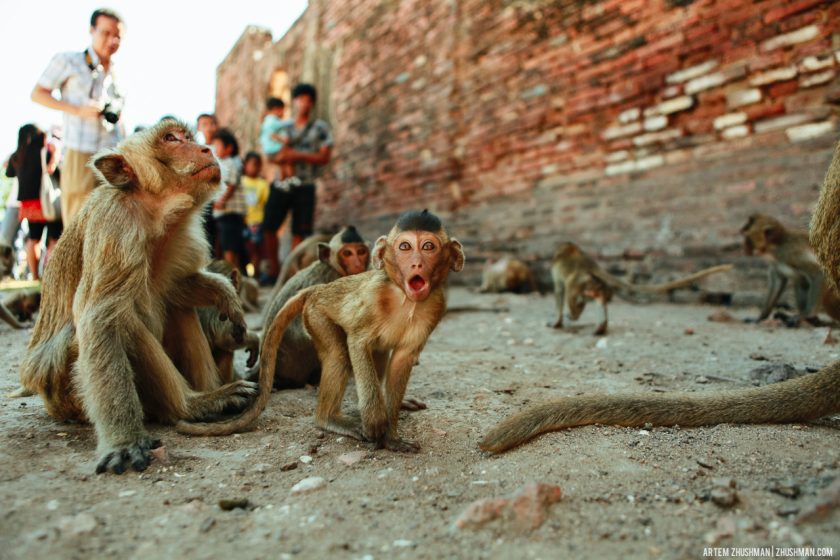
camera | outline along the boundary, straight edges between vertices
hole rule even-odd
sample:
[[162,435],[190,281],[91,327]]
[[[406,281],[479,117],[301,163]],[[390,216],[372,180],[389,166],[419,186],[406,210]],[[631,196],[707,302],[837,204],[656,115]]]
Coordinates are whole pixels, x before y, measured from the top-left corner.
[[113,102],[107,102],[104,106],[100,113],[100,114],[105,121],[111,124],[115,124],[119,121],[121,114],[121,105]]

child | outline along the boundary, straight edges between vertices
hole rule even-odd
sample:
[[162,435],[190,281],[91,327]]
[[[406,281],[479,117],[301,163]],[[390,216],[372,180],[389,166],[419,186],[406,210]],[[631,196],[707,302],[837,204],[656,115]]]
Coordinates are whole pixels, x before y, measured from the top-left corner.
[[219,159],[221,171],[221,182],[218,193],[213,203],[213,214],[217,227],[217,232],[223,258],[233,266],[239,268],[239,255],[242,249],[244,229],[244,218],[247,210],[243,190],[240,184],[241,163],[238,157],[239,149],[237,140],[229,129],[224,128],[217,131],[213,141],[216,155]]
[[247,212],[245,218],[245,223],[248,230],[247,234],[246,243],[250,257],[250,262],[253,269],[250,275],[254,276],[259,270],[260,261],[262,256],[262,223],[264,216],[264,209],[269,193],[268,182],[260,176],[262,164],[262,158],[258,153],[251,151],[246,154],[244,162],[244,174],[241,181],[247,207]]
[[291,163],[281,163],[277,161],[278,156],[288,142],[287,130],[291,122],[283,119],[285,104],[280,98],[270,97],[266,100],[266,114],[261,125],[260,138],[260,143],[270,167],[270,177],[273,182],[288,178],[293,175],[293,168]]

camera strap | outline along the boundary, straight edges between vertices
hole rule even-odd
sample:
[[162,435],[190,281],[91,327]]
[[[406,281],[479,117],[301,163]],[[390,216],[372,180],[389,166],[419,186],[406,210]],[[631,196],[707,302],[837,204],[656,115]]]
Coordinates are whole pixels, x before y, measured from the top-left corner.
[[98,69],[96,64],[94,64],[92,57],[88,49],[87,48],[83,51],[85,62],[92,73],[93,72],[96,72]]

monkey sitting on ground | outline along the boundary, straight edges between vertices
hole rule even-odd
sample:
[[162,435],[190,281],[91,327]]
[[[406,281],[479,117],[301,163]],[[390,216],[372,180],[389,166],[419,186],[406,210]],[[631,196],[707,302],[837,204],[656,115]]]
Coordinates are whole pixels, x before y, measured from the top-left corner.
[[[702,270],[686,277],[662,284],[648,285],[630,284],[606,272],[588,255],[572,242],[563,242],[555,253],[551,270],[554,287],[557,315],[557,319],[551,326],[558,329],[564,327],[564,320],[577,320],[584,310],[587,300],[593,300],[599,303],[602,313],[602,320],[593,334],[598,335],[606,334],[608,326],[607,304],[611,301],[614,292],[623,293],[664,293],[674,289],[687,286],[709,275],[730,270],[734,265],[721,265]],[[564,314],[564,306],[569,308],[568,314]]]
[[240,275],[239,286],[237,290],[240,297],[240,301],[244,309],[250,312],[260,312],[259,297],[259,284],[255,279],[247,276]]
[[14,258],[15,256],[13,247],[9,245],[4,241],[0,239],[0,281],[7,276],[11,276],[13,271],[14,263]]
[[[204,333],[210,345],[214,360],[218,368],[222,383],[229,383],[236,378],[234,368],[234,351],[244,348],[248,353],[247,366],[250,368],[256,364],[259,354],[260,339],[256,333],[247,330],[242,337],[231,321],[221,318],[219,309],[214,306],[203,306],[196,309]],[[242,276],[240,271],[224,260],[214,260],[207,266],[207,270],[227,277],[237,293],[240,293]]]
[[40,292],[33,290],[27,290],[11,294],[5,297],[0,304],[0,318],[11,326],[16,329],[22,329],[28,326],[26,323],[31,320],[34,314],[38,309],[40,305]]
[[[652,425],[663,426],[679,425],[683,427],[727,423],[781,423],[813,420],[840,412],[840,360],[813,374],[761,387],[722,392],[622,395],[597,395],[566,398],[533,407],[507,418],[493,428],[479,445],[486,451],[498,453],[519,445],[544,432],[591,424],[634,426]],[[810,239],[811,244],[835,290],[840,286],[840,192],[840,144],[838,142],[811,223]]]
[[285,258],[282,265],[269,300],[273,300],[276,295],[286,282],[298,272],[308,267],[313,263],[318,261],[318,252],[317,248],[320,243],[328,243],[335,234],[329,234],[321,233],[306,238],[293,249]]
[[747,322],[759,322],[767,319],[780,298],[789,280],[793,286],[797,314],[785,320],[788,326],[797,326],[803,321],[816,325],[822,324],[817,315],[820,310],[824,311],[835,320],[840,320],[840,299],[834,289],[825,285],[824,275],[809,243],[807,232],[793,230],[785,227],[775,218],[760,214],[753,214],[740,230],[744,237],[744,247],[747,255],[757,254],[768,259],[768,293],[759,315],[756,319]]
[[533,273],[528,266],[522,261],[513,257],[505,256],[494,262],[492,259],[487,262],[483,270],[481,287],[478,292],[487,293],[511,292],[516,293],[530,293],[538,289]]
[[220,184],[219,164],[208,147],[194,143],[189,127],[167,119],[122,141],[116,148],[101,151],[89,162],[100,183],[58,241],[45,272],[42,291],[42,305],[21,371],[22,386],[41,395],[49,414],[59,420],[91,421],[97,432],[99,460],[95,471],[121,473],[130,467],[142,472],[151,460],[150,450],[160,445],[144,428],[144,418],[164,423],[213,419],[221,411],[245,408],[257,390],[253,383],[239,380],[223,386],[194,308],[213,304],[232,322],[235,336],[242,337],[246,329],[237,295],[227,278],[204,270],[209,252],[203,231],[201,210]]
[[[264,409],[271,391],[278,347],[286,329],[295,317],[302,313],[306,330],[311,336],[323,367],[316,413],[316,425],[323,429],[369,442],[396,451],[417,452],[418,444],[400,439],[397,428],[398,416],[412,368],[431,333],[446,311],[445,288],[449,270],[460,271],[465,263],[461,243],[449,236],[438,217],[424,210],[407,212],[401,215],[388,235],[378,239],[372,252],[374,270],[341,278],[303,290],[287,302],[278,313],[265,334],[260,366],[260,393],[253,407],[229,422],[205,425],[179,424],[177,428],[185,433],[200,435],[227,434],[248,428]],[[354,374],[361,419],[360,423],[340,414],[341,406],[349,376]]]
[[[368,269],[370,254],[369,246],[352,225],[344,228],[332,237],[328,243],[319,242],[317,246],[318,260],[291,277],[276,294],[266,307],[263,332],[267,332],[277,312],[294,296],[302,290],[314,285],[325,284],[344,276],[361,273]],[[276,370],[274,384],[278,389],[299,388],[307,384],[317,385],[320,378],[320,364],[313,342],[305,330],[301,318],[295,318],[287,328],[277,351]]]

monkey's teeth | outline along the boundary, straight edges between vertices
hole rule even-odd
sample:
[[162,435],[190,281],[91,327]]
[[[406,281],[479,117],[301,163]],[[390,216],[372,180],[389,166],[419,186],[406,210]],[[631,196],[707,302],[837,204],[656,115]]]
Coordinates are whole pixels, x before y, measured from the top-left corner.
[[418,291],[425,287],[426,283],[425,279],[418,275],[416,275],[409,279],[409,287],[414,291]]

